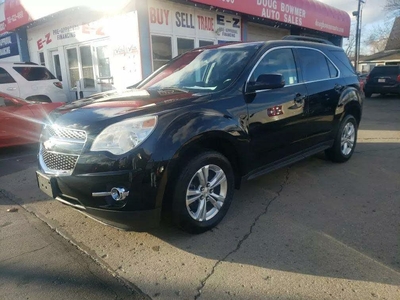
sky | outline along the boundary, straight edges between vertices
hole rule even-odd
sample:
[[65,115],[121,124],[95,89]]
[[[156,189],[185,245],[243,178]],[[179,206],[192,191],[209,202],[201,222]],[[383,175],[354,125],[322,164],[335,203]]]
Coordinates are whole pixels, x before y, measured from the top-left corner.
[[[362,15],[362,22],[363,26],[367,28],[367,29],[372,27],[377,24],[387,21],[393,20],[393,17],[387,18],[386,14],[383,10],[386,0],[365,0],[366,4],[363,4]],[[352,16],[352,12],[357,10],[358,0],[318,0],[333,7],[334,7],[348,12],[351,17],[352,22],[355,22],[356,18]]]
[[[385,27],[391,29],[394,20],[394,16],[395,15],[391,16],[383,10],[386,0],[365,0],[366,3],[362,5],[362,25],[361,48],[361,54],[372,54],[371,49],[365,44],[363,44],[363,40],[376,30],[377,27]],[[352,24],[356,22],[356,17],[352,17],[352,12],[357,10],[358,0],[317,0],[331,6],[348,12],[351,18]],[[346,48],[348,44],[348,39],[344,39],[343,47]]]

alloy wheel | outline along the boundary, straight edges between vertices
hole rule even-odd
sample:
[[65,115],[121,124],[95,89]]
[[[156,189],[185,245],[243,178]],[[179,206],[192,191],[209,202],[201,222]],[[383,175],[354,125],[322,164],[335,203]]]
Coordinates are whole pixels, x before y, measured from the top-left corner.
[[341,150],[342,154],[346,156],[350,154],[354,146],[355,140],[355,127],[353,123],[352,122],[348,122],[343,129],[341,139]]
[[201,222],[207,221],[213,218],[221,209],[224,204],[225,199],[227,195],[228,185],[226,176],[223,170],[219,166],[210,164],[204,166],[197,171],[191,179],[186,192],[186,206],[190,216],[195,220]]

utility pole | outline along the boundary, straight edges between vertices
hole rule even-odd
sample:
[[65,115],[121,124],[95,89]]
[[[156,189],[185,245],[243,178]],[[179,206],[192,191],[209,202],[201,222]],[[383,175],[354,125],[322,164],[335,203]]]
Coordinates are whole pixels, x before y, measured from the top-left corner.
[[364,1],[366,0],[358,0],[358,7],[357,11],[353,11],[352,15],[357,17],[356,28],[356,33],[355,52],[355,67],[356,71],[357,71],[359,63],[360,48],[361,30],[361,13],[362,15],[361,4],[366,2]]

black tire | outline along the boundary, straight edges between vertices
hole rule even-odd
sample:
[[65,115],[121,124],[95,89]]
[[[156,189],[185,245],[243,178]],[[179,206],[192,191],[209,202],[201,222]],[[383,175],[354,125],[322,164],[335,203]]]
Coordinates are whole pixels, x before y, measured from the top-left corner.
[[[226,157],[215,151],[206,151],[194,157],[185,163],[184,167],[180,169],[173,192],[172,209],[172,216],[175,224],[184,230],[190,233],[202,233],[216,226],[223,218],[227,212],[233,197],[234,187],[234,174],[230,163]],[[222,205],[218,211],[212,203],[212,201],[204,200],[205,198],[204,193],[208,193],[208,191],[215,192],[210,188],[206,186],[207,192],[200,191],[201,184],[200,179],[196,174],[199,170],[206,166],[211,166],[216,169],[215,166],[222,170],[227,180],[215,187],[216,192],[219,196],[221,192],[225,191],[225,198]],[[207,220],[197,220],[191,214],[195,214],[200,211],[200,201],[206,205],[206,211],[211,218]],[[187,207],[187,191],[190,188],[197,193],[194,197],[201,194],[204,198],[196,200]],[[209,167],[209,176],[207,181],[212,182],[212,179],[216,178],[217,173]],[[215,201],[210,194],[211,200]],[[197,179],[199,183],[197,186],[196,181]],[[197,211],[194,211],[197,205]],[[207,211],[208,207],[211,210]],[[216,214],[214,216],[212,212]]]
[[[350,114],[345,116],[341,123],[338,131],[335,138],[334,144],[331,148],[326,150],[325,152],[328,158],[334,162],[342,163],[348,161],[351,157],[354,152],[356,146],[357,136],[358,125],[356,119]],[[354,140],[353,145],[349,153],[345,153],[349,148],[343,149],[342,146],[342,137],[347,124],[351,123],[354,129]]]
[[365,96],[368,98],[370,98],[372,95],[372,93],[370,92],[365,92]]

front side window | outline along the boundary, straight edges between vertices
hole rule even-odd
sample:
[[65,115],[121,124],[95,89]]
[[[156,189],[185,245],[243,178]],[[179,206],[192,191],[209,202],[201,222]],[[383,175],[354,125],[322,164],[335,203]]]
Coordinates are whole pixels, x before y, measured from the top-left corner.
[[53,74],[52,75],[50,71],[43,67],[14,67],[13,69],[16,71],[27,80],[30,81],[36,81],[45,80],[56,79]]
[[299,55],[300,61],[300,66],[305,82],[316,81],[330,79],[331,75],[327,61],[326,57],[321,52],[310,49],[305,49],[299,48],[301,49],[297,49]]
[[258,64],[250,78],[250,81],[256,81],[259,76],[265,74],[280,74],[284,77],[285,85],[292,85],[298,83],[298,79],[297,70],[292,50],[284,48],[286,49],[277,49],[270,52],[265,55]]
[[15,81],[11,75],[4,69],[2,68],[0,68],[0,84],[16,83],[15,82]]

